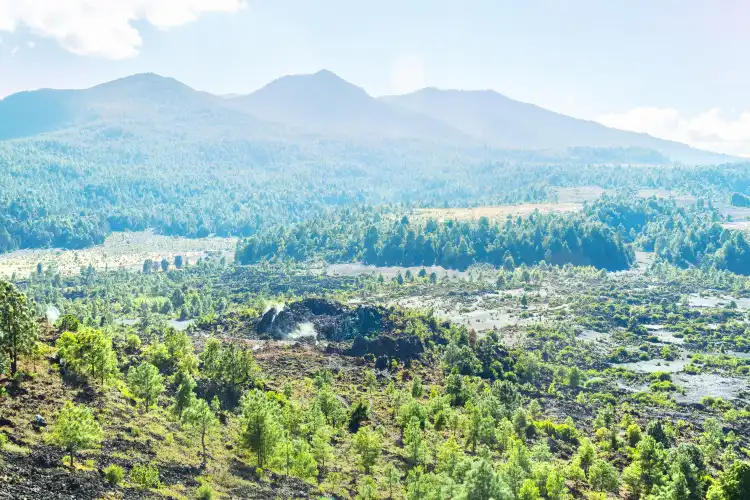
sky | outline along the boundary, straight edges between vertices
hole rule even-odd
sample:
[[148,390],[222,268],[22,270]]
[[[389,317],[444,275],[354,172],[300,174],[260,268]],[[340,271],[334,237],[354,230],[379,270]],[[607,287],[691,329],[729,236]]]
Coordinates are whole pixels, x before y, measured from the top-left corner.
[[691,144],[699,148],[750,157],[750,0],[735,0],[411,0],[0,0],[0,97],[24,90],[40,88],[83,88],[135,73],[152,72],[176,78],[197,89],[218,93],[248,93],[281,76],[328,69],[376,96],[410,92],[426,86],[457,89],[488,89],[565,114]]

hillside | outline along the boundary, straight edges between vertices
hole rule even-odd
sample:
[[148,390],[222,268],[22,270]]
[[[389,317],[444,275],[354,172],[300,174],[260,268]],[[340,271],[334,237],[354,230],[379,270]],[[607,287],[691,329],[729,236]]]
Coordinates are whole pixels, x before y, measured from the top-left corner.
[[493,147],[504,149],[520,149],[531,150],[562,149],[580,146],[597,147],[638,147],[656,150],[675,161],[687,163],[711,163],[731,161],[728,156],[697,150],[680,143],[655,138],[649,135],[613,129],[592,121],[578,119],[550,111],[535,105],[516,101],[494,91],[465,91],[428,88],[406,95],[381,97],[382,101],[451,125]]
[[[699,170],[661,166],[645,176],[632,176],[632,165],[666,165],[670,161],[653,147],[562,147],[543,150],[503,149],[486,146],[492,133],[472,124],[472,113],[491,123],[476,109],[458,107],[465,116],[446,125],[439,118],[453,114],[432,109],[431,116],[380,100],[325,70],[314,75],[285,77],[246,97],[226,98],[195,90],[175,80],[152,74],[136,75],[82,90],[43,90],[16,94],[0,102],[0,252],[29,248],[83,248],[100,243],[113,231],[139,231],[151,228],[161,234],[181,236],[249,236],[266,227],[306,220],[339,206],[410,204],[425,207],[461,207],[555,200],[555,186],[592,186],[604,188],[663,189],[719,200],[734,192],[746,192],[747,166],[707,167]],[[517,144],[526,144],[519,130]],[[617,132],[591,123],[598,130]],[[576,120],[554,114],[557,120]],[[543,117],[550,112],[535,108]],[[683,152],[692,150],[669,144]]]
[[[411,154],[436,155],[436,159],[446,158],[446,150],[469,152],[483,151],[483,155],[496,158],[506,156],[509,150],[564,151],[570,148],[635,148],[655,151],[675,161],[687,163],[715,163],[731,161],[732,157],[696,150],[685,145],[640,134],[612,129],[597,123],[573,118],[513,100],[493,91],[452,91],[430,88],[406,95],[375,99],[364,90],[323,69],[315,74],[285,76],[248,95],[223,97],[197,91],[176,80],[153,74],[139,74],[81,90],[56,90],[46,89],[15,94],[0,101],[0,140],[29,137],[60,131],[84,144],[114,138],[134,141],[137,148],[149,150],[156,144],[178,140],[213,145],[228,140],[268,140],[272,142],[325,144],[326,155],[350,144]],[[285,147],[276,143],[271,149],[278,151]]]
[[252,94],[229,101],[238,108],[266,121],[291,125],[303,130],[324,135],[359,139],[365,142],[371,139],[386,138],[403,138],[435,140],[449,140],[458,144],[466,143],[468,137],[448,124],[434,120],[420,113],[416,113],[393,106],[372,97],[363,89],[344,80],[326,69],[311,75],[286,76],[272,82]]
[[[222,99],[207,93],[199,92],[176,80],[153,74],[139,74],[81,90],[43,90],[18,93],[0,101],[0,140],[39,136],[40,134],[63,131],[66,135],[75,135],[79,144],[97,143],[102,139],[119,139],[122,135],[126,139],[137,140],[141,148],[148,149],[149,145],[160,141],[191,138],[212,141],[217,141],[227,137],[248,137],[255,133],[276,133],[275,127],[265,124],[261,127],[258,120],[248,114],[236,111],[221,104]],[[149,144],[144,144],[133,136],[147,136]]]

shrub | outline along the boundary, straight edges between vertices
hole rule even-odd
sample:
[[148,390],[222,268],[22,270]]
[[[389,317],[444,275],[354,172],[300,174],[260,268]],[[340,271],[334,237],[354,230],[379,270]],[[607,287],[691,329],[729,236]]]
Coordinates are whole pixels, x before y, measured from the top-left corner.
[[130,480],[135,484],[144,489],[157,488],[160,486],[159,473],[158,469],[152,465],[135,465],[130,472]]
[[619,488],[620,479],[618,472],[613,465],[603,460],[596,460],[591,467],[589,473],[589,482],[594,490],[604,492],[616,492]]
[[131,352],[136,352],[140,350],[141,346],[141,340],[138,336],[134,334],[129,334],[126,339],[126,349]]
[[113,464],[108,466],[103,470],[105,478],[110,484],[115,485],[120,484],[124,476],[124,472],[123,468],[115,464]]
[[214,497],[214,492],[212,488],[208,484],[204,483],[196,489],[196,499],[201,500],[212,500]]
[[578,443],[578,434],[576,428],[566,423],[557,424],[547,419],[545,420],[537,421],[533,422],[537,429],[551,437],[560,439],[570,443]]
[[637,423],[633,423],[628,426],[626,430],[626,441],[630,447],[635,447],[641,438],[641,430]]

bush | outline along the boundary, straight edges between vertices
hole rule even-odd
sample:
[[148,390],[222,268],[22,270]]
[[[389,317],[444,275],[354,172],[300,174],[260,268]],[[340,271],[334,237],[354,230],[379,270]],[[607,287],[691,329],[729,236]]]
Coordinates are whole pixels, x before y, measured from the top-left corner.
[[115,464],[113,464],[106,467],[103,472],[106,479],[110,484],[115,485],[120,484],[124,476],[124,472],[123,468]]
[[611,464],[603,460],[596,460],[591,467],[589,471],[589,482],[594,490],[602,492],[616,492],[619,488],[620,479],[619,474],[615,467]]
[[201,500],[212,500],[214,497],[214,491],[209,485],[204,483],[196,489],[196,499]]
[[558,424],[546,419],[547,420],[535,421],[534,426],[539,430],[551,437],[560,439],[569,443],[578,444],[578,431],[573,427],[566,423],[562,423]]
[[160,486],[159,473],[158,469],[152,465],[135,465],[130,472],[130,480],[135,484],[144,489],[157,488]]
[[626,441],[630,447],[635,447],[641,438],[641,430],[637,423],[633,423],[628,426],[626,430]]
[[134,334],[129,334],[126,339],[126,349],[131,352],[138,352],[141,347],[141,340],[138,336]]

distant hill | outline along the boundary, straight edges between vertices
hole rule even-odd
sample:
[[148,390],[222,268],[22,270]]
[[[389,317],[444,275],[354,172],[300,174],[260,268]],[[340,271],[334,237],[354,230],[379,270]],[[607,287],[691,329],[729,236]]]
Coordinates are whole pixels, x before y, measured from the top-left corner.
[[329,71],[323,70],[314,74],[285,76],[248,95],[224,97],[197,91],[176,80],[153,74],[135,75],[82,90],[39,90],[15,94],[0,101],[0,140],[29,137],[61,132],[81,143],[100,143],[106,139],[130,140],[129,147],[151,149],[166,142],[200,143],[204,147],[229,141],[267,140],[275,144],[265,148],[265,155],[273,156],[274,148],[310,144],[325,157],[325,148],[338,155],[352,145],[368,149],[370,155],[376,150],[434,157],[437,162],[448,153],[452,159],[474,155],[492,159],[517,158],[517,151],[539,151],[532,158],[565,157],[572,148],[615,148],[620,151],[613,156],[627,163],[628,151],[636,152],[633,163],[642,158],[666,158],[683,163],[723,163],[735,160],[728,156],[696,150],[686,145],[641,134],[612,129],[594,122],[577,119],[514,100],[493,91],[460,91],[429,88],[406,95],[374,98],[363,89],[346,81]]
[[[469,207],[555,201],[558,187],[592,187],[638,191],[645,188],[687,193],[707,199],[726,198],[733,192],[748,193],[749,165],[723,165],[700,168],[673,166],[670,159],[701,162],[724,157],[672,143],[560,115],[492,93],[425,91],[407,96],[379,99],[327,71],[282,78],[249,95],[227,98],[197,91],[178,81],[152,74],[136,75],[82,90],[43,90],[19,93],[0,101],[0,253],[25,248],[82,248],[101,243],[110,232],[152,229],[163,234],[185,236],[250,236],[261,230],[325,215],[337,207],[398,204],[419,207]],[[285,253],[306,252],[290,238]]]
[[656,138],[648,135],[614,129],[595,122],[575,118],[550,111],[535,105],[517,101],[491,90],[477,91],[444,90],[433,88],[427,88],[407,95],[381,97],[381,101],[423,115],[450,125],[481,141],[490,146],[505,149],[542,150],[551,149],[556,150],[582,146],[600,148],[614,148],[631,147],[652,149],[676,161],[688,163],[713,163],[731,161],[731,156],[701,151],[680,143]]
[[222,105],[222,99],[210,94],[197,91],[174,79],[152,74],[139,74],[81,90],[54,90],[46,89],[15,94],[0,101],[0,140],[24,137],[67,129],[84,130],[93,126],[115,127],[130,132],[144,131],[156,138],[155,133],[176,134],[202,129],[213,128],[229,133],[246,133],[257,129],[258,120],[248,114],[239,112]]
[[318,134],[368,140],[382,138],[406,138],[440,140],[449,139],[459,143],[467,139],[463,133],[447,124],[433,119],[421,113],[415,113],[397,106],[393,106],[370,96],[365,90],[346,81],[329,71],[323,70],[314,74],[286,76],[272,82],[252,94],[230,100],[232,105],[265,121],[290,125],[306,131]]

